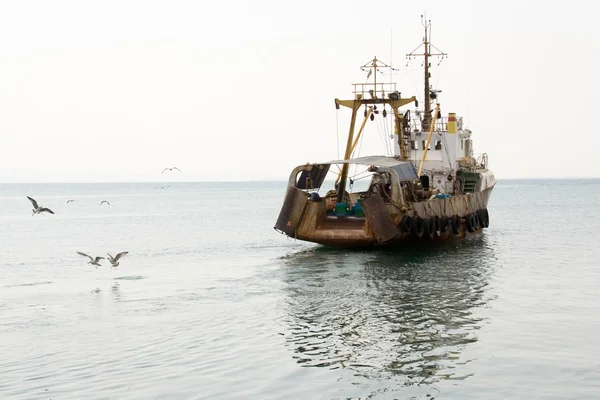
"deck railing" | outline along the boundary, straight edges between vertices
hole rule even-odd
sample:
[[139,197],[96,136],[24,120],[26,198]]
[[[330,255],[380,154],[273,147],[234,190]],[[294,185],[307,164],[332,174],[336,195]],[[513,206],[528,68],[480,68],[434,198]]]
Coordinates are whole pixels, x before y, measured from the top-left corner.
[[[443,118],[436,119],[434,127],[434,132],[447,132],[448,117],[441,117]],[[413,132],[423,132],[422,127],[422,122],[420,118],[416,116],[411,117],[411,127]],[[463,129],[463,117],[456,117],[457,126],[457,130]]]
[[386,98],[389,93],[396,92],[396,83],[382,82],[380,83],[363,83],[353,84],[353,93],[356,98],[368,99],[373,98],[380,98],[378,99]]
[[459,160],[458,159],[460,167],[465,168],[472,170],[484,169],[489,168],[488,163],[488,157],[487,153],[472,154],[474,155],[471,157],[465,157]]

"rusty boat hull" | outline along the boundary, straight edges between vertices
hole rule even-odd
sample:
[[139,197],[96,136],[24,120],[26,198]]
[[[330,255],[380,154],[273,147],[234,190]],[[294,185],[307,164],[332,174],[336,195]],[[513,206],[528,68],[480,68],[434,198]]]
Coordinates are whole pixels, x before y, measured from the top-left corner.
[[[489,215],[486,207],[494,187],[488,188],[480,192],[464,194],[447,198],[435,198],[431,200],[409,204],[405,211],[389,203],[385,203],[382,197],[375,195],[362,202],[365,216],[341,215],[333,215],[327,212],[323,199],[312,199],[304,192],[294,187],[289,187],[278,219],[274,228],[279,232],[295,239],[337,248],[358,249],[381,247],[388,248],[408,248],[419,245],[456,241],[478,237],[489,225]],[[403,226],[402,221],[408,217],[415,221],[420,219],[424,225],[433,225],[434,229],[429,233],[426,226],[420,230],[412,226]],[[471,225],[471,215],[475,215],[476,223]],[[427,221],[440,221],[437,225]]]

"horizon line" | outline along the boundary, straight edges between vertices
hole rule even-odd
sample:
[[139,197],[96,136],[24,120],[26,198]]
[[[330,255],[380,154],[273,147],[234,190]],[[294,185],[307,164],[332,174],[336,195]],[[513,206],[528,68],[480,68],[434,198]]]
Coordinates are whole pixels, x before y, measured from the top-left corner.
[[[177,183],[264,183],[287,182],[289,179],[265,179],[261,180],[199,180],[177,181],[106,181],[36,181],[8,182],[0,182],[0,185],[5,184],[93,184],[138,183],[170,184]],[[600,179],[600,176],[592,177],[576,177],[530,177],[508,178],[496,178],[496,181],[525,180],[591,180]]]

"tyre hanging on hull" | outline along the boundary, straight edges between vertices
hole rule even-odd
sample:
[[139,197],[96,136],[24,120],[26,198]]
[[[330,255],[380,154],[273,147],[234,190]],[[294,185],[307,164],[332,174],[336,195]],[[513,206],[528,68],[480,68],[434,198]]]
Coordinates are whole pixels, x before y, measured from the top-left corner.
[[451,218],[450,222],[452,230],[452,232],[454,235],[458,235],[460,231],[460,217],[457,215],[453,215]]
[[432,240],[436,234],[435,231],[435,224],[433,219],[428,218],[423,220],[424,230],[423,237]]
[[486,228],[489,227],[489,214],[487,208],[483,208],[481,211],[482,221],[482,227]]
[[424,221],[420,216],[419,218],[418,216],[414,218],[413,223],[411,230],[411,235],[412,233],[413,237],[420,238],[423,236],[425,227],[424,225]]
[[479,230],[480,229],[482,225],[481,224],[480,216],[479,215],[479,211],[475,211],[477,212],[473,212],[472,214],[474,218],[475,226],[474,224],[475,230]]
[[473,232],[478,229],[477,228],[477,221],[474,213],[470,213],[465,216],[466,227],[468,232]]
[[445,233],[447,229],[449,222],[449,218],[446,216],[442,216],[440,219],[440,231],[441,233]]
[[433,220],[434,234],[435,237],[440,236],[441,232],[441,219],[437,216],[436,216],[431,220]]
[[411,232],[412,228],[414,224],[414,219],[408,215],[404,215],[400,223],[400,229],[402,233],[406,233]]

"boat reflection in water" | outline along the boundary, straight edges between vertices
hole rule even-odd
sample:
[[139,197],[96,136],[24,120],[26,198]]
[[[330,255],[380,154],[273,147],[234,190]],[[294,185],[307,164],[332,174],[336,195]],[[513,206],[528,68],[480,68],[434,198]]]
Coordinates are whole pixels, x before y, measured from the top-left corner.
[[285,316],[287,326],[286,341],[298,363],[306,367],[325,367],[331,369],[349,369],[354,377],[401,379],[401,386],[423,383],[432,383],[442,379],[464,379],[471,374],[465,366],[470,360],[461,357],[461,352],[470,344],[478,340],[477,333],[483,321],[477,310],[484,307],[492,296],[487,288],[494,255],[486,237],[481,237],[470,242],[452,246],[442,245],[438,248],[398,252],[348,252],[321,247],[290,255],[285,258],[284,280],[288,286]]

